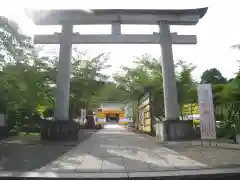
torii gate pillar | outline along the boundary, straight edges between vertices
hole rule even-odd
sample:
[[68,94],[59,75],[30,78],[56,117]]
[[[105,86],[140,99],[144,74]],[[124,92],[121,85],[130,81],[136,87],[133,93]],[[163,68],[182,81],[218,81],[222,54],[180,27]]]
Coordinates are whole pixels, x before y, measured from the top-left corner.
[[69,107],[70,87],[70,83],[71,67],[72,47],[72,43],[71,38],[73,31],[73,25],[69,24],[63,24],[62,27],[62,31],[60,39],[60,44],[59,59],[58,66],[57,79],[56,100],[56,105],[55,109],[54,116],[57,120],[64,121],[69,120]]
[[162,132],[156,132],[157,136],[161,137],[160,139],[164,141],[169,140],[183,140],[195,138],[192,133],[193,121],[180,121],[179,118],[180,112],[176,82],[175,71],[172,48],[172,40],[170,32],[170,28],[167,21],[160,21],[159,24],[161,44],[162,66],[163,85],[165,116],[165,118],[160,125],[159,123],[157,126],[161,126]]
[[174,63],[173,59],[172,44],[172,39],[171,37],[169,25],[167,21],[161,21],[159,24],[160,34],[160,38],[162,41],[161,47],[162,63],[162,69],[163,83],[164,99],[165,115],[165,119],[168,120],[178,120],[179,118],[179,106],[178,102],[177,91],[175,73]]
[[56,104],[54,112],[54,121],[45,120],[43,123],[42,130],[41,134],[42,140],[63,141],[73,141],[78,139],[78,124],[72,120],[69,119],[69,113],[70,91],[70,83],[71,69],[72,47],[72,41],[73,25],[66,23],[62,25],[62,29],[60,39],[60,43],[59,58],[57,76],[56,80],[57,82],[57,86],[55,94],[56,100]]

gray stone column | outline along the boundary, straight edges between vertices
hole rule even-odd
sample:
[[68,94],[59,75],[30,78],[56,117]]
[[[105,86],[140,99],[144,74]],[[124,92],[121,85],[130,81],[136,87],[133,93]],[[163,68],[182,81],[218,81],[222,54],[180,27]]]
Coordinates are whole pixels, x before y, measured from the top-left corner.
[[62,29],[60,43],[59,60],[58,65],[57,80],[56,99],[56,103],[55,112],[54,116],[56,120],[69,120],[69,106],[70,86],[71,65],[72,47],[72,41],[73,25],[65,24],[63,26],[62,24]]
[[111,33],[114,35],[121,35],[121,23],[117,21],[115,22],[113,22],[111,28]]
[[161,21],[159,24],[160,32],[161,45],[162,63],[163,86],[164,95],[165,115],[165,120],[175,120],[179,119],[179,107],[177,93],[176,81],[175,74],[173,57],[172,46],[172,39],[171,37],[169,24],[165,21]]

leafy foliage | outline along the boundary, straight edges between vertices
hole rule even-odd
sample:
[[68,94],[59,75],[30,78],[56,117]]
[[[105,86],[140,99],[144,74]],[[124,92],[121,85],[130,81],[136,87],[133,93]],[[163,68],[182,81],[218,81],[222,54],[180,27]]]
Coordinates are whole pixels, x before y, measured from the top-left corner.
[[206,70],[205,73],[204,71],[201,77],[201,83],[205,83],[218,84],[222,84],[227,82],[226,78],[224,78],[219,70],[215,68],[211,68],[213,69]]

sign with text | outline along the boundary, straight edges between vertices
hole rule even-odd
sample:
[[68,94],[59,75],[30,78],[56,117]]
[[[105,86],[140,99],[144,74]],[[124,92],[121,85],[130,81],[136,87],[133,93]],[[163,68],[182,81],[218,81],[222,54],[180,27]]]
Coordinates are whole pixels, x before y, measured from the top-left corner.
[[152,124],[151,111],[151,107],[150,102],[151,104],[150,97],[151,99],[150,92],[147,92],[139,99],[138,104],[138,122],[139,130],[143,131],[144,132],[148,132],[148,133],[152,132]]
[[216,139],[216,124],[214,115],[213,100],[212,95],[212,91],[211,84],[200,84],[197,86],[198,98],[199,107],[200,117],[200,123],[201,135],[201,139],[206,139],[210,140],[212,139]]
[[101,113],[98,113],[97,116],[96,120],[96,124],[105,124],[106,122],[106,118],[105,114]]

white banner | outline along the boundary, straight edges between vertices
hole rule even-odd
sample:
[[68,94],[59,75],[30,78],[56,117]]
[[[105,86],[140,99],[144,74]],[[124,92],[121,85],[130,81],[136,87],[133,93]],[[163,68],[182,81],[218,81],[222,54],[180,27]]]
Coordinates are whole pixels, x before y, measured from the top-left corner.
[[201,139],[206,139],[210,140],[212,139],[216,139],[216,124],[214,114],[213,102],[212,95],[212,91],[211,84],[199,84],[197,87],[198,96],[198,100],[200,116],[200,123],[201,135]]
[[81,114],[80,119],[81,123],[84,122],[85,124],[86,116],[87,114],[86,109],[81,109]]

